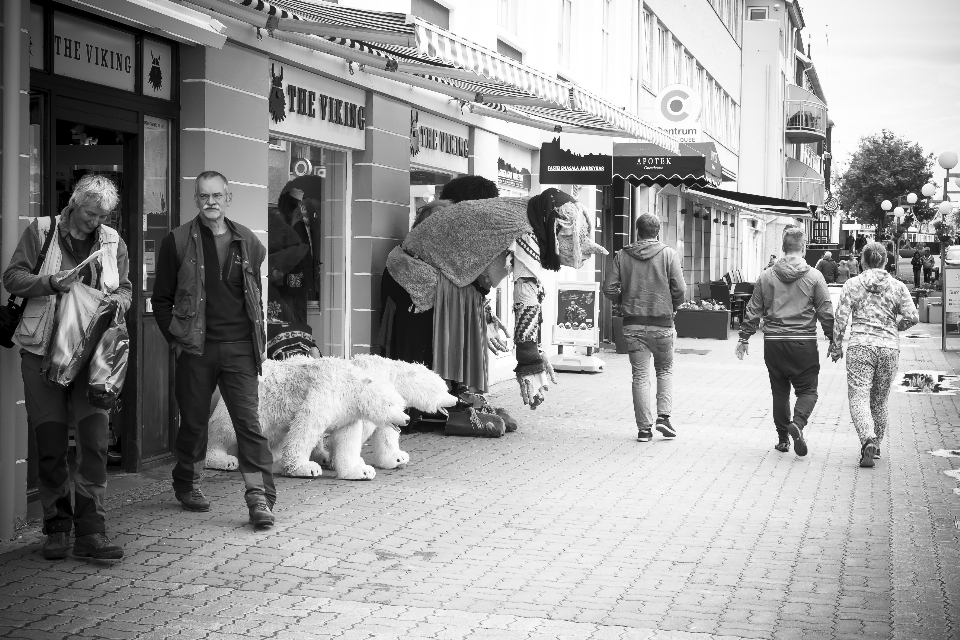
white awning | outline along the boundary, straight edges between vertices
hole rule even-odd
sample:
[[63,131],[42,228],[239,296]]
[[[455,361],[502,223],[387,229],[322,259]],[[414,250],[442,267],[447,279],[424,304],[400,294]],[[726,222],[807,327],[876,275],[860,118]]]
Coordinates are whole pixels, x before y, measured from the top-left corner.
[[168,0],[62,0],[65,4],[75,6],[87,11],[146,31],[155,33],[187,44],[207,46],[220,49],[226,40],[226,29],[221,23],[208,15]]

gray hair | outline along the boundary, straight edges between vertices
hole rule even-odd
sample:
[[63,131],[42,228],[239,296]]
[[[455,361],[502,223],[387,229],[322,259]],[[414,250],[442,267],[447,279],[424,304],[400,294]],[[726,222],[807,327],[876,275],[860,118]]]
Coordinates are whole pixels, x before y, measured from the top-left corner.
[[195,197],[199,196],[199,184],[201,180],[207,180],[215,178],[219,178],[223,183],[225,187],[225,193],[230,193],[230,184],[227,178],[219,172],[211,170],[204,171],[197,176],[195,182]]
[[656,238],[659,234],[661,227],[660,219],[655,215],[650,213],[644,213],[637,218],[637,234],[640,239],[649,239]]
[[795,226],[784,228],[782,239],[782,247],[784,252],[795,252],[804,250],[806,245],[806,235],[802,227]]
[[824,260],[825,259],[832,258],[832,254],[830,251],[826,251],[823,255]]
[[872,269],[882,268],[886,265],[887,259],[887,250],[881,243],[873,242],[864,246],[861,254],[864,267]]
[[67,205],[73,209],[83,206],[88,200],[92,200],[103,211],[113,211],[119,203],[119,194],[116,186],[113,181],[104,176],[95,174],[86,174],[78,181]]

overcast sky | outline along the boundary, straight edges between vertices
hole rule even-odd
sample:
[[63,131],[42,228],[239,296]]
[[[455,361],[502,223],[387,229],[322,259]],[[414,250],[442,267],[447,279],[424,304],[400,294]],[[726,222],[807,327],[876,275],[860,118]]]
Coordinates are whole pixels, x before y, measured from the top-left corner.
[[[828,103],[830,116],[836,123],[833,133],[833,157],[842,164],[856,148],[860,137],[888,129],[922,146],[925,152],[937,155],[946,149],[960,153],[960,0],[799,0],[807,26],[803,33],[804,43],[812,43],[812,54]],[[943,170],[935,163],[935,177],[942,188]]]

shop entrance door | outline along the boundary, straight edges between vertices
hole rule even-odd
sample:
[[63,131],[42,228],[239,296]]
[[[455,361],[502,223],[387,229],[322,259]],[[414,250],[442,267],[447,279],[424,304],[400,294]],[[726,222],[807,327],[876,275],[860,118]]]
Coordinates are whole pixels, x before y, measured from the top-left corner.
[[[136,203],[136,176],[134,168],[129,166],[137,148],[138,129],[135,112],[120,113],[120,118],[88,113],[83,101],[64,101],[64,107],[55,111],[53,125],[53,156],[51,164],[53,172],[53,188],[52,201],[54,212],[59,214],[66,207],[78,181],[87,174],[96,174],[109,177],[117,186],[121,198],[106,224],[118,232],[128,248],[133,246],[131,236],[131,215]],[[121,456],[127,429],[124,405],[127,385],[110,417],[111,439],[110,456],[116,459]],[[128,325],[136,318],[136,314],[129,314]],[[128,374],[127,381],[136,377]]]

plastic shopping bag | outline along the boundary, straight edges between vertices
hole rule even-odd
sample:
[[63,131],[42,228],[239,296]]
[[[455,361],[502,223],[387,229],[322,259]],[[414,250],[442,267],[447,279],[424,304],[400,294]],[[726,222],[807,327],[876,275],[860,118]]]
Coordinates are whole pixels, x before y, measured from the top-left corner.
[[51,339],[41,366],[41,373],[49,383],[63,387],[70,386],[89,359],[90,355],[100,336],[113,317],[112,304],[103,293],[79,282],[74,284],[69,292],[59,297]]
[[129,337],[125,319],[118,307],[115,311],[109,326],[105,330],[90,357],[87,396],[91,405],[98,408],[108,410],[113,408],[123,387],[128,364]]

